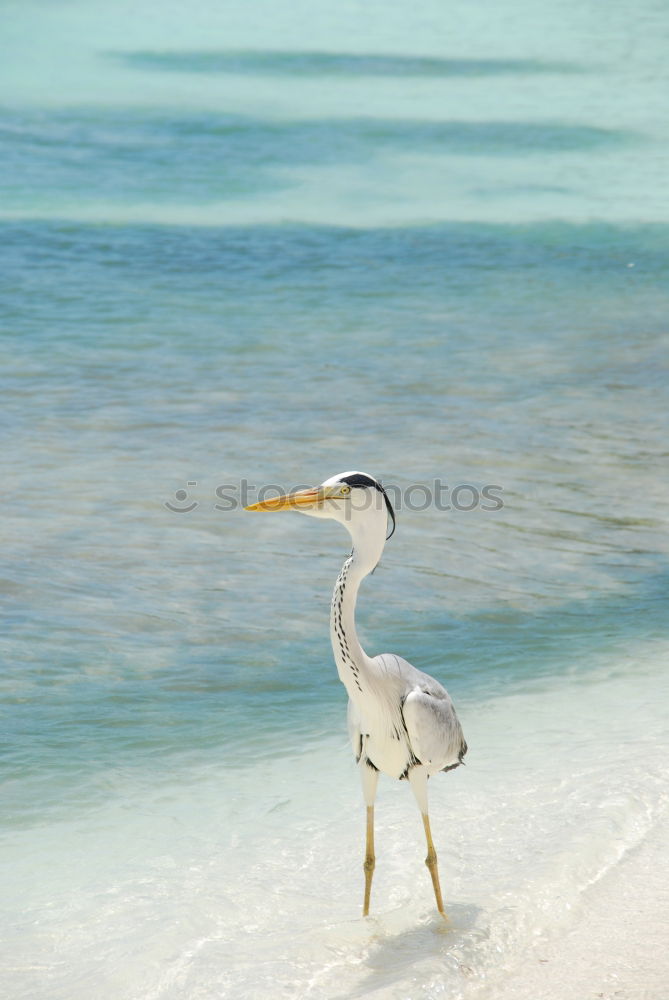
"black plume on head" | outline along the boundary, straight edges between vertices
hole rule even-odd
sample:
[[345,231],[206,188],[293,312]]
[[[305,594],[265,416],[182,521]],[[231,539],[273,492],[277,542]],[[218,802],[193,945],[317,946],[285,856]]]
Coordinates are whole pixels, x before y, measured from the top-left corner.
[[392,529],[386,540],[392,536],[396,528],[396,520],[393,508],[389,498],[381,483],[366,474],[356,473],[351,475],[343,477],[342,481],[353,487],[369,487],[374,488],[383,495],[389,516],[392,520]]

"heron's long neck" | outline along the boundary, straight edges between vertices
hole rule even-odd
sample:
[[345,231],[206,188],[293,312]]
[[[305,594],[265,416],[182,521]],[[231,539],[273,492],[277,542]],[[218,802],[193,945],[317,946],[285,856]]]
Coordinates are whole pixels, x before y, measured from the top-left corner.
[[361,581],[373,567],[367,566],[355,549],[345,562],[336,581],[333,594],[331,610],[331,639],[336,663],[340,679],[346,687],[350,697],[354,699],[364,693],[371,669],[371,661],[362,648],[358,639],[355,624],[355,609],[357,594]]

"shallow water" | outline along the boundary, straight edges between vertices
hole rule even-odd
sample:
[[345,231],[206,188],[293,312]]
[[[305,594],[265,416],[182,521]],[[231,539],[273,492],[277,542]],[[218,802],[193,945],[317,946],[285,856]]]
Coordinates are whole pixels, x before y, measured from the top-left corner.
[[[667,343],[669,216],[659,193],[667,169],[666,14],[659,5],[597,7],[514,3],[390,12],[385,4],[287,5],[275,0],[226,11],[203,1],[188,7],[86,3],[9,5],[3,56],[0,290],[3,306],[0,381],[5,460],[2,573],[3,993],[28,998],[508,996],[518,974],[583,925],[629,859],[661,844],[666,814]],[[405,786],[381,783],[372,919],[360,921],[363,809],[344,728],[345,698],[331,661],[327,630],[329,594],[348,541],[339,528],[295,516],[268,518],[241,513],[242,489],[314,483],[349,467],[366,469],[403,494],[396,533],[359,601],[359,628],[368,651],[394,650],[449,685],[471,746],[466,767],[431,783],[431,811],[451,925],[436,920],[415,807]],[[441,510],[420,501],[437,479],[447,488],[497,486],[501,509]]]

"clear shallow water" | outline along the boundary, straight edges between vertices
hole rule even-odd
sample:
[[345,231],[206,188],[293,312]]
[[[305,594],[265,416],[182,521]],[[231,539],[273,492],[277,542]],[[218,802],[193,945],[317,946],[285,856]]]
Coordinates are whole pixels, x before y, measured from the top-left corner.
[[[274,1],[245,12],[167,8],[66,4],[9,6],[4,85],[0,266],[4,486],[2,604],[4,991],[9,997],[421,996],[504,996],[507,979],[589,918],[592,897],[636,851],[661,843],[665,811],[666,680],[667,214],[660,192],[669,147],[659,97],[666,80],[666,16],[658,6],[612,7],[604,25],[595,6],[460,8],[456,27],[436,5],[414,17],[349,3],[314,13]],[[344,701],[326,638],[329,592],[348,541],[336,528],[295,517],[262,518],[216,508],[221,485],[315,482],[351,466],[366,469],[402,489],[414,483],[499,484],[505,504],[500,512],[403,510],[379,571],[365,584],[358,617],[368,650],[393,649],[445,681],[457,703],[471,748],[467,767],[433,784],[432,814],[453,928],[446,934],[434,918],[415,809],[404,786],[382,786],[373,921],[360,922],[362,806],[344,732]],[[191,513],[168,511],[186,487]]]

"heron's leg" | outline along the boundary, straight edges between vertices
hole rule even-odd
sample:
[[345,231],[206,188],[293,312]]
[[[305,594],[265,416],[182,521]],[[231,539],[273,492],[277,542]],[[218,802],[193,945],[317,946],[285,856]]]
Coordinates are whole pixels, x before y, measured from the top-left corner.
[[363,916],[368,916],[369,911],[372,881],[375,865],[374,838],[374,804],[378,780],[378,771],[362,761],[360,765],[363,790],[366,806],[366,847],[363,868],[365,876],[365,887],[363,909]]
[[443,903],[438,870],[437,855],[432,838],[428,812],[427,795],[427,772],[419,766],[412,769],[409,773],[409,780],[417,802],[421,812],[427,844],[427,854],[425,862],[431,877],[437,908],[440,914],[446,919]]
[[432,839],[428,814],[424,813],[422,816],[425,832],[427,844],[427,854],[425,863],[428,868],[431,877],[438,911],[444,917],[446,916],[444,910],[441,890],[438,870],[437,857]]

